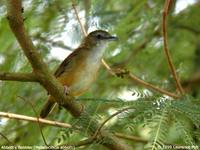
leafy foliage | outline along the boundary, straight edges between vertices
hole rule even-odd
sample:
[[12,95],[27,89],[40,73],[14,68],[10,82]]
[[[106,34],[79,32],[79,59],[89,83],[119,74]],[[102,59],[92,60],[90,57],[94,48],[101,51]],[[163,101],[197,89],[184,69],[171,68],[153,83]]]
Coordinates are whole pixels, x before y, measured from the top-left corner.
[[[109,132],[140,137],[148,142],[140,142],[136,140],[125,140],[125,142],[135,149],[139,150],[148,149],[156,150],[159,149],[165,149],[165,146],[192,146],[198,149],[200,145],[200,112],[199,75],[200,77],[199,58],[200,51],[199,36],[200,32],[199,28],[200,20],[199,16],[200,12],[198,0],[181,11],[177,13],[177,5],[180,0],[178,0],[171,6],[168,21],[168,39],[170,52],[177,72],[181,80],[184,89],[187,94],[176,100],[164,95],[159,94],[143,86],[138,84],[127,78],[118,78],[109,74],[102,66],[97,79],[88,92],[77,98],[87,109],[87,114],[92,118],[96,118],[100,124],[117,111],[127,107],[132,107],[133,109],[119,114],[111,119],[104,125],[103,129]],[[156,0],[100,0],[76,0],[76,6],[81,20],[88,31],[95,29],[103,29],[115,34],[121,39],[116,43],[110,44],[106,51],[105,58],[112,68],[125,68],[143,80],[164,89],[175,92],[176,90],[163,50],[163,40],[161,31],[162,19],[162,13],[164,1]],[[54,70],[61,60],[51,55],[63,52],[65,56],[80,43],[82,36],[79,24],[75,16],[72,7],[72,1],[68,0],[53,0],[49,1],[37,0],[23,0],[24,12],[24,21],[27,30],[37,48],[52,71]],[[47,98],[47,93],[39,84],[24,82],[0,81],[0,111],[35,116],[34,112],[29,104],[23,101],[20,97],[32,102],[38,113]],[[11,31],[6,18],[6,0],[0,2],[0,72],[32,72],[31,67]],[[74,127],[70,129],[65,129],[42,125],[42,128],[45,138],[50,145],[57,145],[69,143],[74,143],[88,138],[88,131],[83,131],[78,128],[80,124],[87,128],[94,128],[94,123],[85,120],[84,115],[77,119],[72,118],[64,109],[57,108],[48,118],[58,121],[65,122],[70,124]],[[16,145],[45,145],[43,141],[37,124],[23,121],[0,118],[0,132]],[[105,149],[97,143],[105,141],[95,141],[91,144],[76,148],[79,149]],[[0,136],[0,145],[12,145],[6,140]]]

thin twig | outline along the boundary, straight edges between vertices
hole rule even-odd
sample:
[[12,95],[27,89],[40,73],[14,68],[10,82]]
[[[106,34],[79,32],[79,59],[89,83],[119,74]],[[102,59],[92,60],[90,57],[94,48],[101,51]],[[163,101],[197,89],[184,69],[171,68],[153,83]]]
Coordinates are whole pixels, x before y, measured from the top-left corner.
[[75,0],[72,0],[72,7],[74,10],[75,14],[80,26],[82,32],[84,36],[87,36],[87,33],[84,27],[81,22],[80,17],[79,17],[77,9],[76,10]]
[[167,18],[170,2],[171,4],[172,0],[166,0],[165,2],[163,14],[162,29],[163,34],[164,46],[164,51],[167,58],[167,61],[171,72],[175,81],[177,89],[178,89],[181,94],[184,94],[184,91],[180,83],[180,81],[176,73],[176,71],[172,61],[172,58],[171,58],[168,46],[167,30]]
[[[131,135],[127,135],[122,133],[116,132],[114,133],[113,133],[116,137],[127,140],[131,140],[129,141],[144,143],[144,144],[148,143],[148,140],[144,139],[143,138]],[[94,142],[94,137],[90,137],[90,138],[85,139],[76,143],[71,143],[59,145],[60,146],[66,146],[70,147],[70,146],[74,147],[78,147],[90,144]]]
[[175,28],[176,28],[180,29],[185,30],[194,34],[197,36],[200,34],[200,30],[198,28],[194,28],[190,26],[181,24],[179,25],[180,24],[176,25],[175,24]]
[[166,94],[165,95],[178,99],[176,98],[180,98],[180,96],[178,96],[178,95],[165,90],[155,86],[140,79],[131,73],[129,73],[129,78],[134,81],[144,86],[149,89],[151,89],[158,92],[162,94]]
[[[150,88],[163,94],[165,94],[171,97],[178,98],[178,97],[177,95],[161,89],[154,86],[139,79],[132,75],[131,74],[131,78],[141,84],[145,85],[145,86]],[[80,25],[82,31],[85,36],[87,35],[87,34],[82,24],[78,15],[78,13],[75,6],[74,2],[74,0],[72,5],[76,15],[78,21]],[[115,73],[103,58],[102,60],[101,60],[104,67],[108,70],[110,74],[115,75]]]
[[135,109],[131,107],[127,107],[129,108],[125,108],[123,109],[118,111],[112,115],[108,117],[105,121],[103,121],[99,127],[97,129],[93,135],[93,136],[90,137],[90,138],[80,141],[76,143],[70,144],[66,144],[60,146],[72,146],[77,147],[93,143],[97,138],[98,141],[97,137],[98,135],[101,131],[101,130],[106,123],[114,117],[121,113],[130,109]]
[[90,138],[88,138],[84,140],[79,141],[75,143],[71,143],[59,145],[61,148],[62,146],[69,147],[78,147],[90,144],[94,142],[94,140],[91,136]]
[[84,0],[84,4],[85,16],[85,21],[86,19],[84,28],[87,30],[88,30],[89,26],[88,27],[89,19],[90,15],[89,17],[90,13],[91,5],[91,0]]
[[27,103],[32,107],[32,109],[34,112],[36,116],[39,129],[44,142],[47,147],[48,145],[43,133],[40,122],[39,121],[39,116],[33,105],[30,101],[25,99],[24,97],[18,96],[18,97]]
[[[145,144],[149,142],[149,141],[140,137],[131,135],[127,135],[123,133],[116,132],[112,133],[117,137],[122,139],[129,140],[135,142],[143,143]],[[72,143],[57,145],[60,147],[64,146],[67,147],[78,147],[86,145],[93,143],[94,143],[94,140],[97,140],[93,138],[95,137],[91,137],[77,142],[76,143]],[[165,143],[166,147],[168,144],[169,146],[172,145],[177,146],[177,144],[173,144]]]
[[12,145],[16,145],[11,141],[4,135],[4,134],[0,132],[0,134],[6,141]]
[[3,117],[11,119],[21,120],[35,122],[37,123],[39,121],[41,123],[53,126],[66,128],[70,128],[73,127],[69,124],[55,121],[39,118],[39,119],[35,117],[33,117],[22,115],[12,113],[4,112],[0,112],[0,117]]
[[148,143],[148,140],[146,140],[142,138],[136,136],[121,134],[123,133],[114,133],[115,136],[119,138],[130,140],[135,142]]
[[[181,97],[175,94],[160,88],[155,86],[140,79],[131,73],[128,73],[127,76],[128,78],[140,84],[149,89],[159,92],[159,93],[167,95],[174,98],[179,98]],[[108,71],[111,75],[116,75],[116,72],[105,62],[106,61],[102,59],[102,63],[104,66]],[[121,69],[122,71],[124,70],[122,69]]]
[[132,107],[127,107],[129,108],[125,108],[123,109],[118,111],[110,116],[105,120],[103,121],[99,127],[98,127],[93,136],[94,140],[96,138],[98,134],[106,123],[114,117],[121,113],[130,109],[135,109]]
[[101,60],[101,61],[103,65],[108,71],[111,75],[115,75],[115,73],[104,59]]
[[[130,135],[126,135],[121,133],[115,132],[116,133],[112,133],[117,137],[122,139],[129,140],[135,142],[146,143],[144,144],[148,143],[148,140],[146,140],[140,137]],[[70,146],[74,147],[78,147],[86,145],[93,143],[95,142],[93,141],[97,139],[94,139],[93,135],[92,137],[86,139],[78,142],[76,143],[71,143],[59,145],[59,146],[63,146],[72,147]]]
[[[129,108],[125,108],[123,109],[118,111],[110,116],[105,120],[102,122],[93,135],[93,136],[90,137],[90,138],[80,141],[76,143],[70,144],[65,144],[60,146],[72,146],[77,147],[93,143],[97,138],[98,141],[97,137],[98,135],[101,131],[101,130],[106,123],[114,117],[118,115],[119,115],[119,114],[131,109],[135,109],[132,107],[127,107]],[[136,140],[140,141],[137,139],[136,137]]]
[[56,41],[48,39],[46,38],[48,37],[43,37],[39,34],[38,33],[35,37],[35,39],[37,39],[45,43],[50,43],[52,46],[57,47],[68,50],[72,51],[73,49],[73,48],[64,44],[63,41]]
[[[140,137],[135,136],[131,135],[127,135],[122,133],[115,132],[114,134],[116,137],[128,140],[135,142],[145,143],[143,144],[145,144],[149,142],[149,141]],[[173,147],[178,146],[183,146],[181,145],[168,143],[164,143],[165,146]]]

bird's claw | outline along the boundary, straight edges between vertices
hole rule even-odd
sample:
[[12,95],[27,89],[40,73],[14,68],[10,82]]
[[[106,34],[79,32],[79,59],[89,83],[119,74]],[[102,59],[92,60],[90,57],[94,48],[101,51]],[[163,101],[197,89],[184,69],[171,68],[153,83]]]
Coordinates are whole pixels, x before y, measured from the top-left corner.
[[64,92],[67,96],[69,93],[69,87],[65,85],[64,86]]
[[129,70],[125,69],[117,68],[118,69],[114,70],[114,72],[117,77],[124,78],[124,76],[129,74],[130,73]]

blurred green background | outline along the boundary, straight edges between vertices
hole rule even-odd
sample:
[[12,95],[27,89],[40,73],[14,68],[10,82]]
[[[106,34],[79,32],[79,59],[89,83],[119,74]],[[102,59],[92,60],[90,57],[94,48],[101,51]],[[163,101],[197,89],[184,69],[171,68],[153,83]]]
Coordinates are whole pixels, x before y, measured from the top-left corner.
[[[174,0],[170,8],[168,19],[168,39],[169,47],[177,73],[187,94],[179,100],[173,100],[154,91],[147,89],[131,80],[125,78],[121,79],[111,75],[102,67],[95,83],[91,86],[90,90],[78,99],[87,106],[89,112],[101,122],[116,111],[126,106],[134,106],[135,110],[121,115],[111,120],[106,126],[109,131],[140,137],[148,142],[140,142],[132,140],[123,140],[136,150],[151,149],[158,149],[167,144],[194,146],[200,145],[200,131],[199,127],[200,121],[199,99],[200,81],[200,0]],[[162,26],[162,14],[164,1],[158,0],[76,0],[76,7],[82,22],[86,30],[90,32],[96,29],[102,29],[118,36],[120,40],[116,43],[110,44],[104,56],[105,60],[114,68],[126,68],[132,73],[145,81],[153,84],[172,92],[176,91],[173,78],[169,70],[163,49]],[[53,73],[56,68],[63,59],[75,48],[79,45],[83,36],[78,22],[72,8],[72,1],[68,0],[23,0],[25,26],[35,45],[52,72]],[[0,111],[5,112],[9,112],[31,116],[36,116],[30,105],[24,101],[20,97],[32,102],[36,110],[39,112],[47,98],[47,92],[37,83],[5,81],[0,81]],[[32,68],[23,53],[9,27],[6,17],[6,0],[0,0],[0,72],[31,72]],[[0,132],[16,145],[44,145],[39,129],[37,124],[23,121],[0,118]],[[78,131],[54,127],[43,125],[42,127],[45,137],[50,145],[56,145],[71,142],[76,142],[87,137],[87,133]],[[48,118],[72,124],[76,124],[77,120],[73,119],[64,109],[57,108]],[[105,148],[95,143],[77,148],[90,150],[95,149],[103,149]],[[1,135],[0,137],[0,145],[11,145]]]

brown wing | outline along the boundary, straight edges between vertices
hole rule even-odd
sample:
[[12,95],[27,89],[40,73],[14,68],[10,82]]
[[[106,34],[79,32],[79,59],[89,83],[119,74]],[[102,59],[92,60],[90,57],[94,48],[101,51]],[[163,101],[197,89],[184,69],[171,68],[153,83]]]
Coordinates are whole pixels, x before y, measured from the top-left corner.
[[82,48],[78,48],[73,52],[66,58],[65,59],[60,65],[57,69],[54,74],[56,76],[54,77],[59,77],[60,75],[66,71],[68,70],[66,69],[70,69],[70,64],[74,58],[75,57],[77,56],[81,49]]

